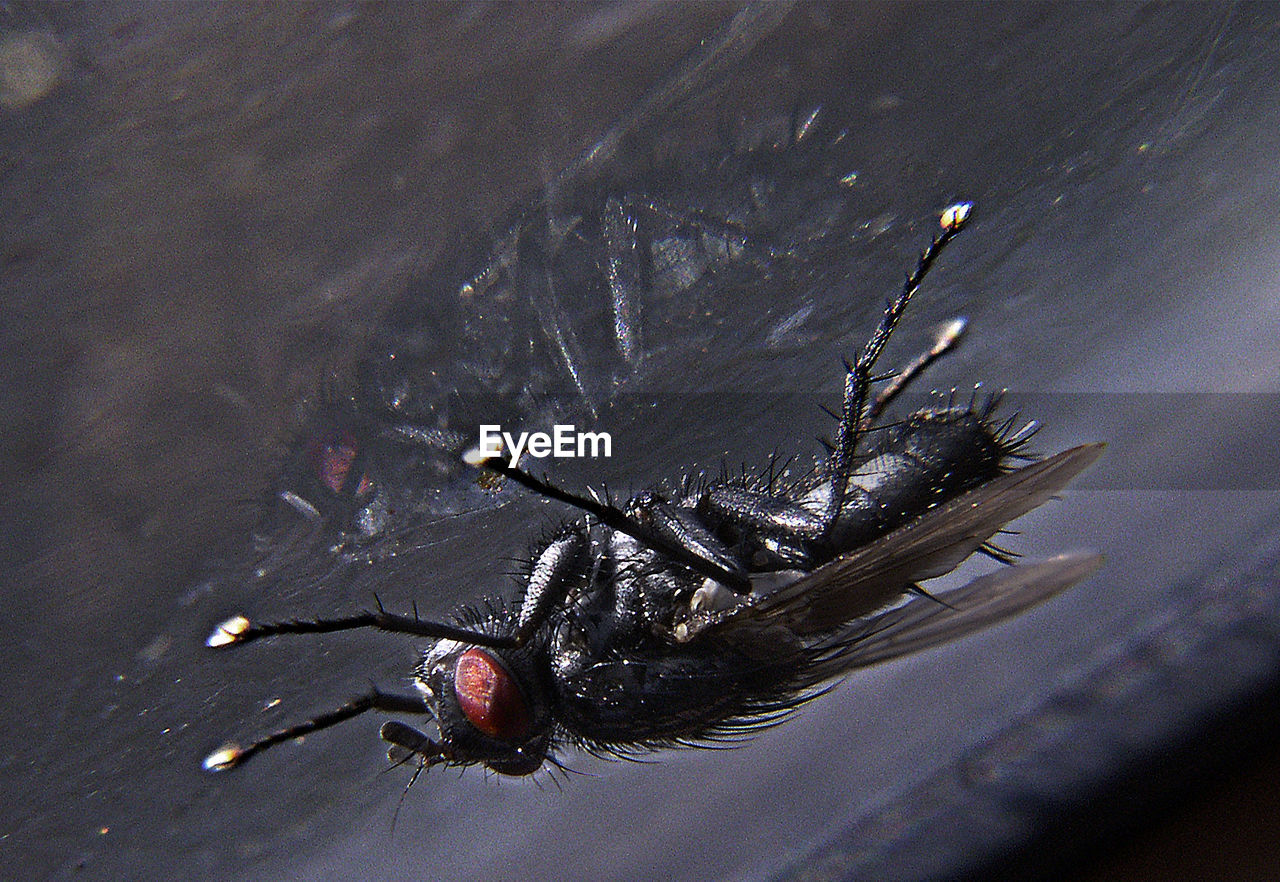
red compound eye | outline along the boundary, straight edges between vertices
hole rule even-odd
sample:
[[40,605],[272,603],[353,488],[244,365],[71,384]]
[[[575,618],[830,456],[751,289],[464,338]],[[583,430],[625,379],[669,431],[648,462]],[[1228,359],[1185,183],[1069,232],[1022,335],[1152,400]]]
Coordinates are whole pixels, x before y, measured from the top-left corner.
[[515,740],[527,734],[530,727],[530,714],[525,700],[513,678],[495,658],[481,649],[473,648],[462,653],[457,660],[454,673],[455,694],[462,710],[469,722],[486,735],[499,740]]
[[[358,441],[351,432],[344,430],[334,430],[315,439],[309,452],[313,468],[320,481],[333,493],[341,493],[347,481],[349,473],[358,453]],[[357,489],[357,496],[364,496],[371,487],[371,482],[367,475],[363,475]]]

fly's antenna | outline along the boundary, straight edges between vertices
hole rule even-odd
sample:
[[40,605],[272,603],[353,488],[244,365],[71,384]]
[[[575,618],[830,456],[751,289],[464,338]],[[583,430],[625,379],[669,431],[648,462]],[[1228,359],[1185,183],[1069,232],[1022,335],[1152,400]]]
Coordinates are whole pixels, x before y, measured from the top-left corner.
[[305,634],[328,633],[365,628],[429,638],[457,640],[475,645],[499,648],[510,648],[515,646],[513,638],[503,635],[492,635],[471,629],[418,619],[416,612],[412,617],[385,612],[380,605],[378,611],[366,611],[349,616],[326,619],[296,620],[267,623],[254,623],[242,615],[233,616],[217,625],[206,641],[206,647],[217,649],[244,644],[261,638],[284,634]]

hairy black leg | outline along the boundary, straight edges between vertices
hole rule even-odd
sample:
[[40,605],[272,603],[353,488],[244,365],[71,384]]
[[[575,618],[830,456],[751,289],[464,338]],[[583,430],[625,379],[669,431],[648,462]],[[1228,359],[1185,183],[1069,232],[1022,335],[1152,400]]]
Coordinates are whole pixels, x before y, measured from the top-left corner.
[[475,645],[503,648],[515,647],[514,637],[493,635],[441,623],[420,620],[415,616],[405,616],[388,613],[380,609],[376,612],[366,611],[351,616],[328,619],[302,620],[255,624],[241,615],[233,616],[217,626],[205,643],[212,649],[247,643],[260,638],[284,634],[304,634],[327,633],[364,628],[372,628],[388,632],[443,639],[450,639]]
[[967,202],[947,208],[942,217],[942,233],[934,238],[921,255],[913,272],[909,274],[900,293],[887,307],[880,324],[855,362],[847,365],[842,409],[834,445],[826,464],[827,477],[830,483],[830,492],[824,514],[825,532],[829,532],[837,521],[843,506],[849,477],[855,460],[857,445],[868,416],[868,399],[874,367],[910,300],[916,292],[941,252],[966,224],[971,207]]
[[548,544],[535,562],[527,583],[524,599],[514,633],[507,635],[495,635],[456,626],[388,613],[381,609],[338,618],[254,624],[242,616],[235,616],[219,625],[207,640],[207,645],[214,648],[243,644],[252,640],[282,634],[328,633],[363,628],[374,628],[388,632],[459,641],[468,644],[498,648],[517,648],[527,642],[564,598],[573,583],[573,577],[581,571],[583,555],[587,547],[586,537],[580,532],[570,531]]
[[869,406],[861,427],[864,431],[872,425],[888,405],[917,377],[932,364],[955,347],[963,335],[967,322],[962,318],[955,318],[939,329],[932,346],[895,374],[886,386],[879,391]]
[[644,257],[636,220],[617,198],[611,196],[606,202],[601,223],[606,251],[606,275],[610,292],[615,334],[615,345],[628,366],[634,368],[641,360],[640,322],[639,317],[640,301],[644,293]]
[[[746,580],[746,573],[741,563],[729,548],[714,535],[692,510],[673,505],[652,492],[645,492],[632,500],[628,507],[627,513],[646,528],[649,534],[678,547],[712,565],[731,573],[738,585]],[[734,583],[724,583],[733,587]]]
[[699,508],[735,525],[755,532],[788,534],[804,539],[816,539],[821,535],[824,525],[821,519],[811,511],[786,499],[738,487],[713,482],[699,499]]
[[778,565],[789,567],[805,567],[811,562],[811,543],[821,538],[825,525],[819,515],[786,499],[739,487],[713,483],[706,488],[696,502],[699,515],[720,530],[727,528],[752,541]]
[[317,716],[307,721],[277,731],[259,739],[244,747],[233,744],[227,744],[207,756],[202,765],[208,771],[221,771],[236,767],[254,755],[275,745],[318,731],[326,729],[371,710],[378,710],[391,713],[429,714],[429,709],[420,697],[387,693],[374,688],[367,693],[352,699],[332,711]]
[[612,529],[629,536],[651,549],[667,556],[704,576],[740,591],[749,590],[749,582],[742,574],[733,572],[702,557],[683,546],[658,535],[624,511],[608,503],[575,494],[510,464],[498,455],[490,455],[480,449],[474,449],[465,457],[469,463],[515,481],[535,493],[582,510]]
[[380,737],[392,746],[388,752],[388,758],[393,762],[404,762],[415,756],[421,757],[426,763],[443,761],[442,746],[420,731],[399,721],[392,720],[384,723],[380,730]]

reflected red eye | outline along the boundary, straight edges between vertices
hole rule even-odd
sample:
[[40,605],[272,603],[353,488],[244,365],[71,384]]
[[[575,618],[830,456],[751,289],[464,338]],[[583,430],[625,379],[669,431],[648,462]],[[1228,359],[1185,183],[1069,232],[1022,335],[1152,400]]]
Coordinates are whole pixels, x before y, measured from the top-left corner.
[[[333,430],[317,437],[313,442],[309,452],[312,466],[318,479],[330,490],[335,493],[341,493],[347,481],[350,470],[358,454],[358,441],[352,433],[346,430]],[[368,492],[372,483],[367,475],[363,475],[357,490],[357,496],[363,496]]]
[[478,730],[493,738],[503,740],[515,740],[527,734],[530,727],[530,714],[525,700],[513,678],[493,656],[477,647],[464,652],[459,656],[454,673],[454,685],[456,697],[465,716]]

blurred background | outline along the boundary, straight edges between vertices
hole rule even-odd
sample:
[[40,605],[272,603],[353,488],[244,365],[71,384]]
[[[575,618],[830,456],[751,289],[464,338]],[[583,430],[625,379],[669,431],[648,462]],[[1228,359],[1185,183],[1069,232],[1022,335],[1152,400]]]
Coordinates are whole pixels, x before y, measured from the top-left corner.
[[[1280,16],[1272,5],[796,4],[769,12],[728,4],[174,5],[0,3],[0,28],[0,655],[7,708],[0,734],[0,853],[15,878],[556,878],[786,879],[1222,875],[1273,866],[1280,619],[1276,409],[1280,402],[1280,236],[1274,223],[1280,170]],[[617,425],[614,460],[556,468],[568,483],[640,487],[694,468],[763,461],[774,450],[810,454],[829,424],[816,405],[839,400],[839,357],[860,344],[949,202],[973,199],[976,218],[923,290],[887,359],[905,361],[938,323],[961,313],[972,323],[964,347],[928,375],[936,388],[1009,388],[1011,407],[1041,421],[1040,451],[1106,439],[1107,457],[1058,502],[1024,519],[1010,545],[1032,558],[1075,547],[1105,551],[1106,568],[1045,608],[958,644],[854,676],[785,725],[732,752],[668,752],[643,765],[569,756],[578,774],[562,785],[430,772],[405,793],[407,770],[389,771],[372,716],[268,753],[232,775],[204,775],[198,761],[229,736],[247,737],[336,705],[373,682],[401,685],[413,662],[413,643],[374,633],[267,643],[219,656],[202,647],[210,626],[234,611],[288,618],[367,605],[374,589],[389,607],[434,613],[506,589],[505,562],[560,511],[512,493],[416,528],[407,551],[390,561],[341,561],[321,542],[277,554],[252,538],[297,436],[326,393],[351,378],[388,310],[420,291],[454,291],[458,243],[482,245],[564,173],[605,181],[659,146],[671,157],[724,148],[814,108],[849,177],[849,256],[831,283],[700,303],[700,322],[646,328],[650,354],[631,384],[657,406],[638,415],[621,396],[600,417]],[[442,340],[441,370],[466,357]]]

